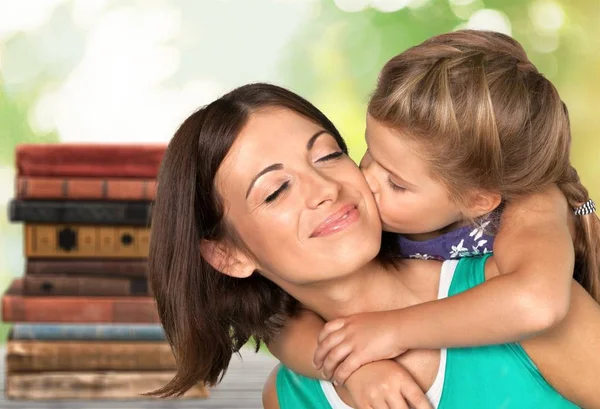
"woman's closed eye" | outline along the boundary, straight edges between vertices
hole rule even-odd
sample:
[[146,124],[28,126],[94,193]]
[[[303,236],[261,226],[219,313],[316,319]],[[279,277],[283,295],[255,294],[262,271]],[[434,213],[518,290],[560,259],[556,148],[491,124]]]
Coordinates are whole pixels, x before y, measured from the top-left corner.
[[316,163],[324,162],[332,160],[339,158],[345,154],[341,151],[337,151],[322,157],[317,160],[316,159]]
[[[290,185],[290,181],[285,181],[280,187],[270,194],[265,198],[264,202],[268,204],[272,203],[280,197],[282,193],[283,193],[288,189]],[[316,163],[321,163],[333,160],[342,157],[345,153],[341,151],[337,151],[327,155],[316,160]]]
[[290,181],[286,181],[276,190],[265,198],[265,203],[271,203],[275,201],[285,190],[289,188]]

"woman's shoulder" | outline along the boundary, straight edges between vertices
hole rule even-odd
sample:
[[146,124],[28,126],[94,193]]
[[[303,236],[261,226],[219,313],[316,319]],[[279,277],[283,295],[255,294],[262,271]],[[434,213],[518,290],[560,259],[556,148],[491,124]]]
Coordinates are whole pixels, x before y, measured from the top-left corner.
[[572,279],[570,307],[565,318],[555,326],[544,332],[521,342],[522,347],[537,367],[544,379],[565,397],[583,407],[589,407],[600,408],[600,395],[597,391],[600,374],[600,321],[600,306],[584,289],[580,284]]
[[480,284],[499,275],[500,273],[494,255],[491,253],[484,255],[480,255],[444,261],[444,266],[448,265],[447,269],[451,266],[461,273],[457,277],[471,277],[470,284],[472,286]]
[[484,272],[486,281],[499,275],[500,275],[500,273],[494,257],[493,255],[487,258],[485,262]]
[[262,397],[263,407],[266,409],[280,409],[277,393],[277,384],[276,386],[277,375],[281,365],[277,365],[271,372],[265,383],[263,388]]

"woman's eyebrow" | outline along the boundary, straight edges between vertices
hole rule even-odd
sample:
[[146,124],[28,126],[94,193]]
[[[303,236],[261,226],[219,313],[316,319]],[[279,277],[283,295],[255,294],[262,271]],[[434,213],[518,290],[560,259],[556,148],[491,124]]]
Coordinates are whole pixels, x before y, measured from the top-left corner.
[[[248,197],[255,183],[260,177],[266,173],[277,170],[283,170],[283,164],[277,163],[278,164],[273,164],[267,167],[258,173],[252,180],[247,190],[246,194],[246,198]],[[329,133],[325,130],[320,130],[311,137],[307,143],[306,148],[307,150],[311,150],[319,136]]]
[[249,186],[246,194],[246,198],[248,197],[254,185],[258,178],[259,178],[263,175],[269,172],[277,170],[282,170],[283,168],[283,164],[279,163],[275,164],[273,164],[269,166],[268,166],[259,172],[252,180]]
[[324,134],[330,134],[325,130],[320,130],[311,137],[308,142],[306,148],[309,152],[311,150],[318,137]]

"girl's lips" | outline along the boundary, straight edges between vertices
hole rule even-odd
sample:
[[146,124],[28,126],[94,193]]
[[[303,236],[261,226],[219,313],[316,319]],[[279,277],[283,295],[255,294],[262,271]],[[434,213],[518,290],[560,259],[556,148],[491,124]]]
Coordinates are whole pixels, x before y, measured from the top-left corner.
[[329,216],[314,230],[310,236],[311,238],[328,236],[343,230],[358,220],[360,215],[356,205],[350,204],[341,207],[340,209]]

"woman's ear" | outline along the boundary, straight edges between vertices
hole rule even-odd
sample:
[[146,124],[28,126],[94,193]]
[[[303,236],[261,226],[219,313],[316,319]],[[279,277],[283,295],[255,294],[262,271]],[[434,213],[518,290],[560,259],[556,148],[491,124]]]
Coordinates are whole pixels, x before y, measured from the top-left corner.
[[255,262],[248,256],[244,253],[225,241],[215,241],[202,239],[200,243],[200,251],[203,258],[214,268],[221,273],[237,278],[246,278],[253,274],[257,267]]
[[472,219],[475,219],[482,216],[488,214],[497,208],[500,204],[502,199],[500,194],[495,192],[483,191],[477,191],[472,193],[469,199],[469,205],[466,210],[466,216]]

